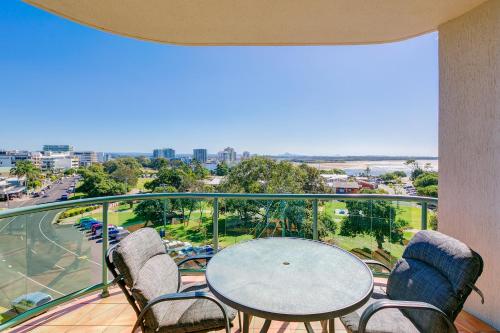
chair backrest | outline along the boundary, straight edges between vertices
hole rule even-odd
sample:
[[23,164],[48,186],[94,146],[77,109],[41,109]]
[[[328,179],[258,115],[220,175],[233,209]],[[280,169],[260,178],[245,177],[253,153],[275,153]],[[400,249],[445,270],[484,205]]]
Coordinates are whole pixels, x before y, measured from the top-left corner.
[[[178,268],[173,260],[167,253],[164,244],[157,232],[151,228],[144,228],[132,233],[123,239],[120,243],[110,250],[107,260],[108,265],[114,276],[119,278],[119,285],[131,301],[130,294],[137,305],[131,303],[134,307],[136,311],[144,308],[149,301],[159,296],[170,293],[178,292],[180,279]],[[158,323],[157,318],[159,318],[155,312],[155,305],[145,316],[145,322],[147,327],[157,327]]]
[[[409,243],[404,252],[402,258],[397,263],[389,277],[387,287],[387,294],[390,299],[427,302],[441,309],[453,321],[462,308],[465,301],[471,292],[474,284],[482,272],[483,266],[483,259],[466,245],[458,240],[438,232],[425,230],[418,232]],[[446,324],[436,314],[429,311],[415,310],[404,310],[405,313],[421,331],[436,332],[446,331]]]

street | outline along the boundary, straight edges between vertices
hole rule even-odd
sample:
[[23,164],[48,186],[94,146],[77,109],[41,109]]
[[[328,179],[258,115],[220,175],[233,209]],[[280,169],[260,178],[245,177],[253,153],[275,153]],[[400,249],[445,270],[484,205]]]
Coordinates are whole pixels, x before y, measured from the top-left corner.
[[[0,275],[3,279],[0,283],[0,307],[10,310],[10,302],[17,297],[32,292],[39,291],[49,294],[54,298],[61,296],[99,282],[101,278],[101,244],[94,242],[89,242],[83,234],[71,225],[61,226],[52,223],[60,210],[54,210],[0,220]],[[9,208],[33,205],[56,201],[64,194],[72,182],[72,178],[67,178],[60,184],[54,183],[50,190],[46,190],[46,196],[24,200],[9,201]]]

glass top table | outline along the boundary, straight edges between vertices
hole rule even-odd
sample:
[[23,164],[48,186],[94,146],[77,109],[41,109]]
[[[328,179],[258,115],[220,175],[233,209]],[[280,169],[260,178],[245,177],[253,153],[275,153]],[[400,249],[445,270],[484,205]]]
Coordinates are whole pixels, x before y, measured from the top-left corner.
[[264,333],[269,327],[271,320],[294,322],[304,322],[308,331],[312,330],[309,322],[330,320],[331,326],[334,318],[351,312],[367,302],[373,290],[373,275],[367,265],[351,253],[337,247],[313,240],[290,238],[265,238],[241,243],[222,250],[211,259],[207,267],[206,279],[211,292],[228,305],[244,313],[243,332],[247,333],[251,316],[258,316],[266,319],[263,329]]

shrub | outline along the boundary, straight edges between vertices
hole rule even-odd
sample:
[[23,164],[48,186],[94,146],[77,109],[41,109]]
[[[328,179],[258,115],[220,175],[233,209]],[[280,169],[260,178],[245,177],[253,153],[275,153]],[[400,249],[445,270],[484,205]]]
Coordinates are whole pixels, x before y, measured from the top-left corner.
[[88,206],[86,207],[81,207],[69,209],[65,211],[59,215],[58,220],[59,221],[66,218],[75,216],[83,214],[83,213],[92,211],[96,209],[96,207],[94,206]]

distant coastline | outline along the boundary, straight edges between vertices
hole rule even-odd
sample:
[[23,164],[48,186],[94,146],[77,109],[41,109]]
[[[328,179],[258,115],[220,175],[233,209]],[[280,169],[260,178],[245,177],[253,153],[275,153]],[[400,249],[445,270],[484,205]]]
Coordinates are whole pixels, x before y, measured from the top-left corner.
[[[434,156],[425,156],[403,155],[399,156],[381,155],[313,155],[291,154],[272,155],[270,154],[256,154],[256,156],[260,156],[267,157],[278,160],[289,160],[293,162],[338,162],[338,163],[354,161],[393,161],[408,160],[412,159],[417,160],[438,160],[438,157]],[[134,152],[106,152],[112,156],[121,157],[127,156],[136,157],[141,156],[152,157],[152,153]],[[190,156],[193,154],[185,153],[178,153],[177,156]],[[208,154],[208,157],[217,157],[217,154]]]

